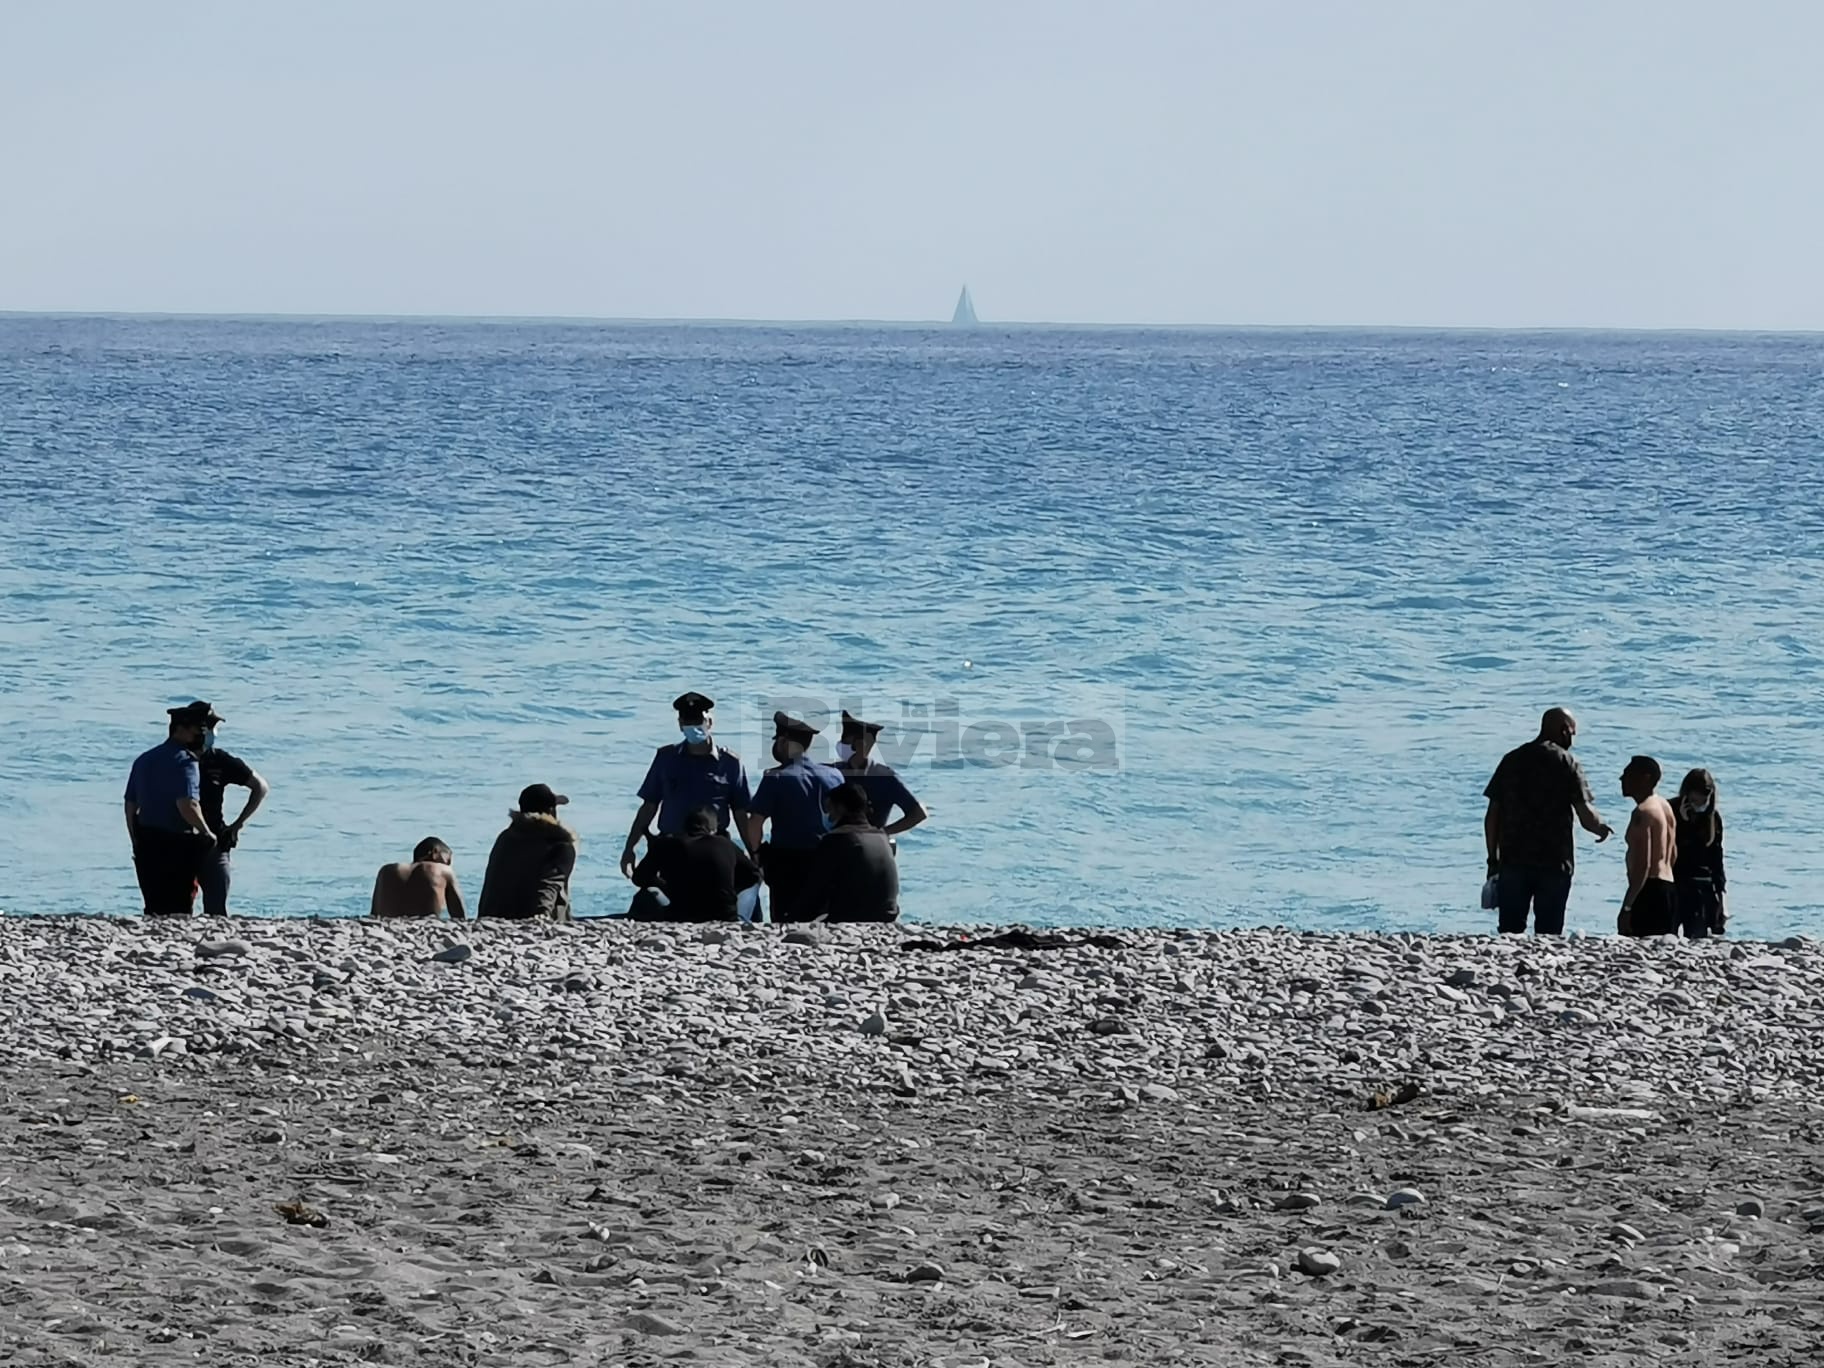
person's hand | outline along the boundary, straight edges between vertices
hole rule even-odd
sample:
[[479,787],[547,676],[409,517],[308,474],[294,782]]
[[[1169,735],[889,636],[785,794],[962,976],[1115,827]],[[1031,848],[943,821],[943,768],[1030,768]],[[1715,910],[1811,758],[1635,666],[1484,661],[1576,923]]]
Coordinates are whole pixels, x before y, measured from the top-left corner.
[[1498,862],[1492,855],[1487,861],[1486,868],[1486,878],[1493,878],[1497,876],[1498,872]]
[[624,876],[631,881],[633,881],[635,868],[637,864],[637,846],[630,842],[624,849],[620,861],[620,869]]
[[238,841],[243,827],[237,822],[225,827],[221,833],[217,843],[218,850],[231,851],[238,847]]
[[1613,828],[1608,823],[1603,823],[1595,834],[1595,839],[1598,844],[1603,843],[1614,834]]

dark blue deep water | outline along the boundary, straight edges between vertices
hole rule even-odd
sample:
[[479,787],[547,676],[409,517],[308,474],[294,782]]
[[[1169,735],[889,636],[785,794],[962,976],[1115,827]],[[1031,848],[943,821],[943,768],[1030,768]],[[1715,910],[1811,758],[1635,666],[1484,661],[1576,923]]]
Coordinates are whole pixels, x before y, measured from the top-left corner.
[[[926,919],[1481,930],[1481,788],[1498,756],[1559,701],[1581,714],[1579,750],[1606,816],[1623,814],[1615,777],[1631,752],[1718,772],[1731,838],[1733,912],[1743,934],[1824,930],[1818,847],[1824,621],[1824,339],[1750,336],[710,327],[436,322],[72,319],[0,316],[0,692],[10,740],[0,755],[0,909],[124,913],[136,908],[118,801],[130,758],[159,737],[166,705],[201,695],[230,719],[221,736],[276,786],[239,854],[237,906],[273,916],[364,911],[373,869],[431,832],[449,839],[474,896],[486,849],[520,785],[541,778],[568,792],[584,847],[574,891],[581,913],[620,910],[628,889],[613,868],[651,748],[675,736],[670,698],[695,687],[721,699],[720,736],[760,769],[763,718],[780,699],[818,719],[841,707],[890,723],[932,822],[901,840],[907,911]],[[1583,842],[1570,925],[1606,931],[1623,886],[1621,851]]]

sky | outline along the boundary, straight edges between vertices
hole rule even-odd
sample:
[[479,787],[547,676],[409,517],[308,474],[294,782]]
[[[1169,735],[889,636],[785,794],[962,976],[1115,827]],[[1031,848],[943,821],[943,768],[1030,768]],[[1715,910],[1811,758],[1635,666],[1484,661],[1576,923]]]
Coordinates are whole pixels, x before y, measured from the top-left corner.
[[920,4],[319,0],[307,5],[0,0],[0,310],[904,320],[947,318],[965,281],[984,321],[1195,324],[1824,329],[1823,6],[1808,0],[1363,3],[1217,0],[920,0]]

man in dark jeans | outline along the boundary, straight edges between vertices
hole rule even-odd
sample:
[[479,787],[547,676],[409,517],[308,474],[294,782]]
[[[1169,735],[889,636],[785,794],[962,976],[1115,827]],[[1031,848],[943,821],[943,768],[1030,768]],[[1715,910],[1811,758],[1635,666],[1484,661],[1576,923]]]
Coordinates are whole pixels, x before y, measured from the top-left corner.
[[1593,795],[1578,762],[1569,754],[1578,726],[1566,709],[1554,708],[1544,713],[1538,738],[1504,755],[1486,789],[1485,833],[1489,876],[1496,877],[1500,933],[1524,934],[1530,908],[1537,935],[1561,935],[1574,869],[1573,817],[1601,843],[1613,833],[1593,807]]
[[168,740],[135,758],[124,794],[124,814],[145,911],[148,916],[189,915],[193,909],[197,878],[203,861],[216,844],[216,834],[206,821],[200,802],[199,759],[207,729],[219,720],[208,703],[199,701],[169,710]]

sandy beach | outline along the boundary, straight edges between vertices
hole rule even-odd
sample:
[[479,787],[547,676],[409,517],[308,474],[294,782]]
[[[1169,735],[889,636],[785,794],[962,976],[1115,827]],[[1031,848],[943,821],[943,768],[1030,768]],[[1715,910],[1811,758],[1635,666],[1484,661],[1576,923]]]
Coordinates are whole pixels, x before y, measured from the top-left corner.
[[0,1117],[0,1363],[929,1365],[1132,1364],[1813,1364],[1824,1345],[1818,1282],[1824,1213],[1817,1109],[1824,953],[1807,941],[1754,945],[1121,931],[1094,947],[926,950],[954,932],[887,927],[784,935],[778,928],[112,921],[0,919],[6,1101]]

